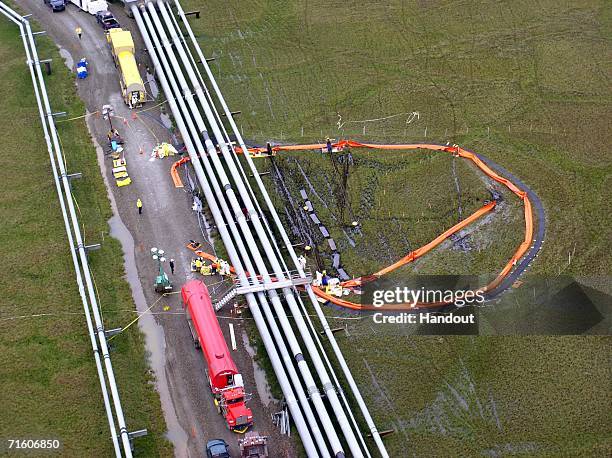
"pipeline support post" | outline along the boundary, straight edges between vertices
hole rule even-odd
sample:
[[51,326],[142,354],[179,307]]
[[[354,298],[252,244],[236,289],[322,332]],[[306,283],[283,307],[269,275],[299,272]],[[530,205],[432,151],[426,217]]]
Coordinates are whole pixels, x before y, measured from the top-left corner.
[[39,60],[38,63],[39,64],[43,64],[45,65],[46,73],[47,75],[51,75],[52,71],[51,66],[52,59],[48,58],[50,59]]
[[119,327],[117,328],[110,329],[108,330],[104,330],[105,333],[107,337],[111,337],[115,335],[119,334],[122,332],[123,328]]
[[101,248],[101,244],[97,243],[98,244],[94,244],[86,245],[83,247],[85,251],[87,254],[91,251],[95,251],[100,249]]
[[82,177],[82,173],[80,172],[75,172],[77,173],[67,174],[65,176],[68,180],[71,190],[73,189],[72,182],[72,180],[77,179],[81,179]]
[[128,432],[128,435],[130,443],[131,450],[134,451],[134,439],[140,437],[142,437],[148,435],[148,430],[146,429],[140,429],[142,430],[131,431],[133,432]]

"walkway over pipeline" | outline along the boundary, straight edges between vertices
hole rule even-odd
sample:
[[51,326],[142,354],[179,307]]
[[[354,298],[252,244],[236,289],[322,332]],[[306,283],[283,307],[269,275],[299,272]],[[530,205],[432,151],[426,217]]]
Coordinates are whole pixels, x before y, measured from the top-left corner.
[[[476,154],[456,145],[418,144],[381,144],[363,143],[351,140],[342,140],[330,146],[335,149],[342,149],[346,147],[399,151],[418,150],[427,150],[448,153],[456,157],[460,157],[471,161],[486,175],[495,181],[505,186],[523,202],[524,210],[525,234],[522,242],[502,269],[492,281],[476,290],[485,293],[493,293],[511,273],[513,269],[529,249],[533,241],[534,233],[534,221],[531,201],[527,192],[496,172]],[[359,287],[416,260],[435,248],[450,236],[466,227],[494,209],[496,205],[496,201],[491,201],[466,218],[444,232],[427,244],[409,253],[394,263],[374,273],[339,283],[342,287],[350,289]],[[321,288],[312,286],[315,294],[321,298],[341,307],[356,310],[373,310],[377,308],[369,304],[359,304],[336,297],[325,293]],[[320,151],[326,149],[329,145],[325,143],[274,146],[270,149],[274,153],[285,151]],[[391,311],[441,307],[450,304],[450,302],[420,302],[389,305],[384,308]],[[248,148],[248,153],[253,157],[265,157],[269,154],[270,148]],[[527,267],[522,265],[521,272]]]

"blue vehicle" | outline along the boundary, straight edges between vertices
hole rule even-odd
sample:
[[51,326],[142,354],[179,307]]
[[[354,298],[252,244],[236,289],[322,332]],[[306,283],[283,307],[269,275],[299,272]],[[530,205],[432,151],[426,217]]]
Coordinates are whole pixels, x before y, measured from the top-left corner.
[[88,64],[87,59],[83,58],[77,63],[76,67],[77,73],[77,78],[82,79],[83,79],[87,78],[88,74]]
[[52,10],[52,12],[64,11],[66,6],[66,1],[64,0],[44,0],[44,3],[48,5]]
[[229,447],[227,443],[222,439],[213,439],[208,442],[206,448],[207,458],[230,458]]

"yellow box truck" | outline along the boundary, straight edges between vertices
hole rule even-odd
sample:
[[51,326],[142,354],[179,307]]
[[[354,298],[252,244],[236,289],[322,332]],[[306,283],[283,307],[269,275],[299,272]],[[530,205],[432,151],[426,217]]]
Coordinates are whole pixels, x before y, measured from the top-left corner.
[[116,67],[119,69],[120,77],[120,85],[124,101],[131,109],[142,105],[145,101],[146,94],[144,84],[139,71],[134,55],[135,50],[133,40],[130,32],[119,28],[114,28],[107,31],[107,38]]

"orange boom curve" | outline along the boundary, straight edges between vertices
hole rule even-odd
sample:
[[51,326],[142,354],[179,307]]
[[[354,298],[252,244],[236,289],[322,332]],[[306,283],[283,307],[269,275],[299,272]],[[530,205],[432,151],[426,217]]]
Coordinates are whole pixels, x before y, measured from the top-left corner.
[[[450,146],[431,144],[379,144],[363,143],[351,140],[342,140],[332,144],[332,148],[340,148],[348,147],[398,151],[422,149],[449,153],[455,156],[470,160],[483,172],[492,179],[502,184],[522,200],[524,207],[525,233],[523,241],[493,281],[476,290],[482,292],[493,291],[509,275],[513,268],[528,250],[532,242],[534,228],[532,206],[527,193],[519,188],[509,180],[496,173],[475,154],[456,145]],[[466,227],[493,209],[497,203],[493,201],[485,205],[467,218],[450,228],[427,244],[410,253],[391,265],[375,273],[340,283],[343,287],[349,288],[357,287],[382,276],[419,258],[436,247],[451,235]],[[313,287],[313,291],[317,296],[338,306],[354,310],[381,310],[369,304],[358,304],[327,294],[318,287]],[[388,311],[400,311],[439,307],[450,304],[450,302],[426,302],[418,303],[395,304],[384,308]],[[272,152],[322,150],[328,146],[324,143],[313,144],[276,146],[272,147]],[[254,154],[266,153],[268,148],[249,148],[247,153]],[[245,153],[240,147],[235,147],[236,153]]]
[[191,160],[189,156],[184,156],[179,160],[175,162],[172,164],[170,173],[174,184],[176,188],[180,188],[184,187],[183,183],[177,170],[178,167],[183,164]]

